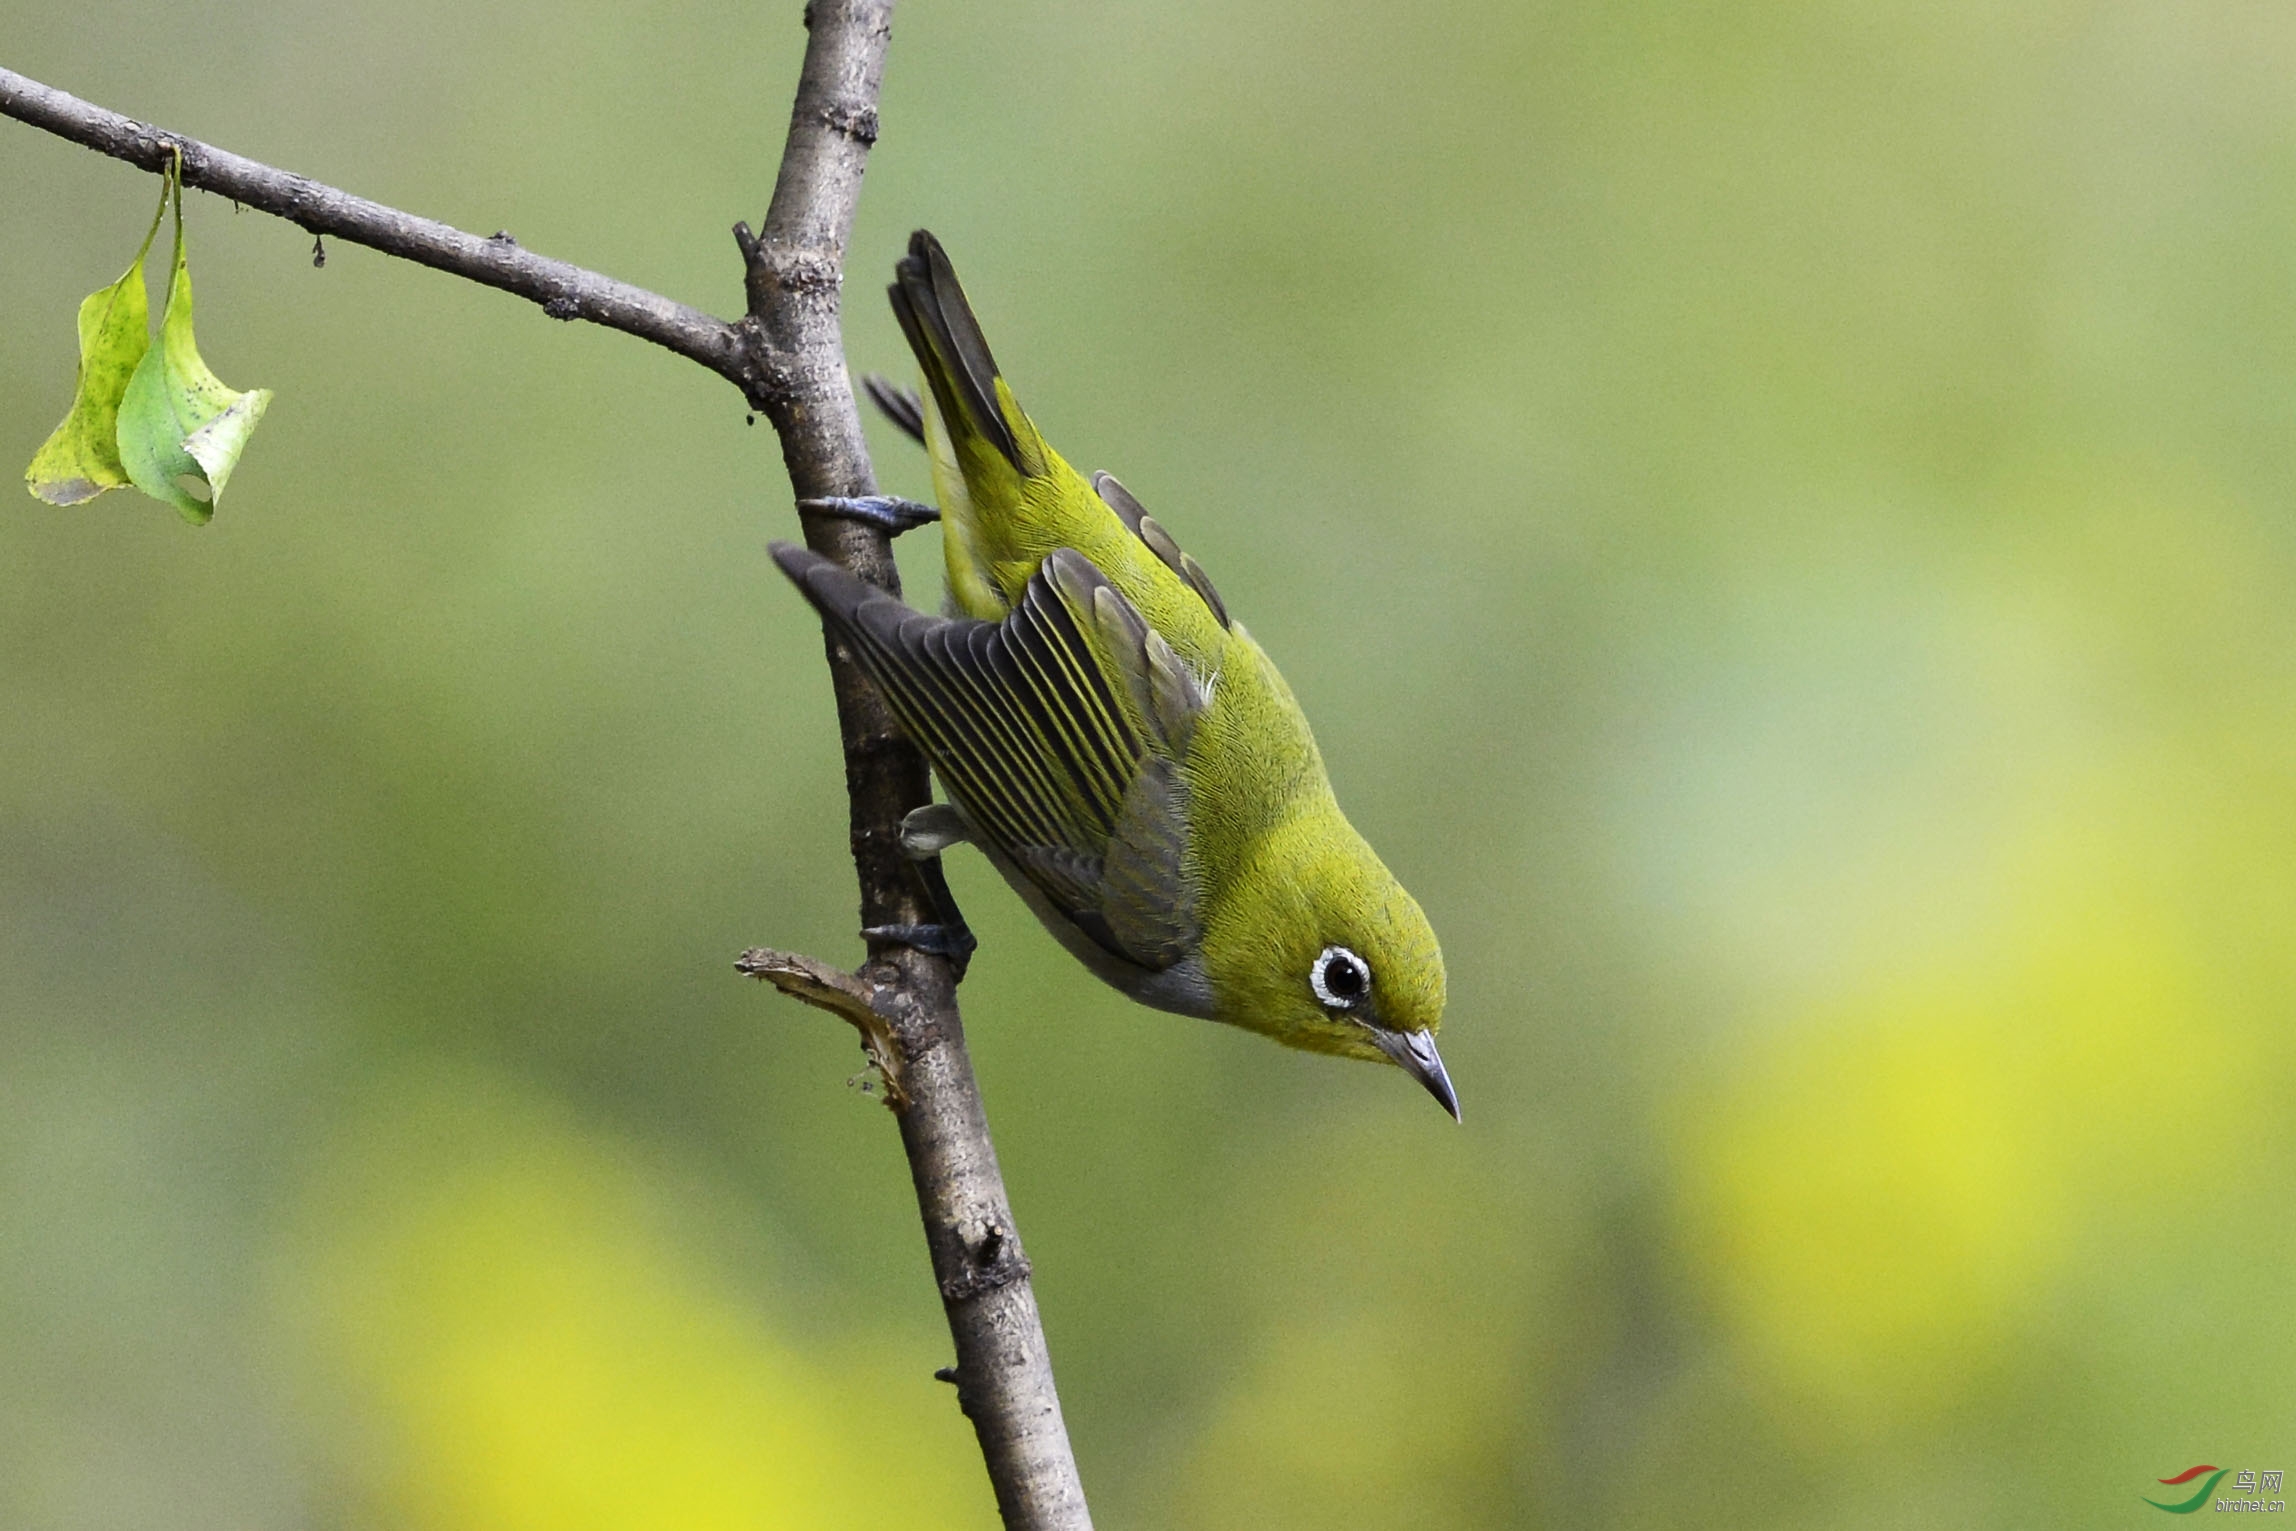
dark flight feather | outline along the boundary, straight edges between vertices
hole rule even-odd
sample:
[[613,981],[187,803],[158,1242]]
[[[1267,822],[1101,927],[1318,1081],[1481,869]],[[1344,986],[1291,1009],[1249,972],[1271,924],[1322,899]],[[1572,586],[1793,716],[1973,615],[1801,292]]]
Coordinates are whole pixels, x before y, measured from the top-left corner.
[[880,374],[868,374],[862,378],[862,388],[870,400],[893,425],[920,445],[926,444],[921,399],[915,390],[898,386]]
[[982,837],[1102,949],[1148,972],[1161,972],[1193,952],[1197,928],[1185,863],[1187,788],[1181,766],[1207,696],[1192,672],[1084,555],[1064,549],[1047,558],[1003,622],[928,616],[863,582],[826,558],[788,543],[775,543],[772,556],[850,649],[929,759],[947,792]]

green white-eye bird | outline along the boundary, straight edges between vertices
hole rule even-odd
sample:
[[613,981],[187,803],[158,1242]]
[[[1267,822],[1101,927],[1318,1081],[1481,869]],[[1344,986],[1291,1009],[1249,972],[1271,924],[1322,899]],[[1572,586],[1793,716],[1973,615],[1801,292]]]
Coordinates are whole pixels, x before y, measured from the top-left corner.
[[[923,862],[961,840],[979,847],[1058,940],[1104,980],[1147,1005],[1245,1027],[1294,1047],[1399,1065],[1457,1117],[1458,1100],[1433,1042],[1446,1001],[1443,959],[1424,913],[1339,810],[1306,718],[1273,663],[1228,612],[1205,573],[1110,475],[1081,476],[1042,439],[1000,374],[942,247],[920,230],[897,268],[890,299],[925,376],[921,396],[869,383],[881,407],[928,448],[943,531],[951,616],[922,614],[806,549],[777,542],[773,555],[876,685],[930,762],[950,802],[914,811],[902,826],[903,847]],[[875,497],[807,504],[900,530],[936,516],[931,506]],[[960,929],[927,926],[889,932],[931,950],[970,940]]]

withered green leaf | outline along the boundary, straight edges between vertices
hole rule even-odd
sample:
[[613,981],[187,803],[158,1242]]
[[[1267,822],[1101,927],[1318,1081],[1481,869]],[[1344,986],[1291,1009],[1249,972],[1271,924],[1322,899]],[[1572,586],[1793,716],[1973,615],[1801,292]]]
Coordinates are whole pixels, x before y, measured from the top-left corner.
[[86,297],[78,311],[79,362],[75,397],[69,413],[32,459],[25,476],[30,493],[55,505],[75,505],[130,482],[117,447],[117,421],[123,394],[149,346],[144,260],[168,204],[169,186],[163,181],[160,205],[133,263],[117,282]]
[[145,351],[127,384],[118,409],[118,454],[129,480],[145,494],[173,505],[193,524],[207,522],[248,439],[273,396],[270,390],[233,391],[204,364],[194,340],[192,295],[178,186],[174,190],[176,230],[170,285],[158,343]]

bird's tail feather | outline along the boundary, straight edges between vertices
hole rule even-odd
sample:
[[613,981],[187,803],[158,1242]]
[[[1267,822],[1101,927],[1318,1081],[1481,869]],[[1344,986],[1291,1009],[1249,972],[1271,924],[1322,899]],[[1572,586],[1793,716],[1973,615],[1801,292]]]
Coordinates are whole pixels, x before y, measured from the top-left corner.
[[896,281],[888,291],[893,309],[918,360],[942,416],[953,434],[987,443],[1024,478],[1045,471],[1044,444],[1003,383],[997,365],[942,246],[928,231],[914,232],[907,255],[896,266]]

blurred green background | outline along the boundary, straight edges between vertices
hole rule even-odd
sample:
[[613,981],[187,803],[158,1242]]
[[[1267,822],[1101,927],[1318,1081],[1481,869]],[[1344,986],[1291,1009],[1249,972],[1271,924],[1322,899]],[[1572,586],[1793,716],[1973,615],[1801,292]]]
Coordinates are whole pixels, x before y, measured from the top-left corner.
[[[1115,469],[1213,572],[1315,718],[1340,794],[1445,938],[1462,1131],[1406,1080],[1129,1007],[1070,963],[976,859],[951,868],[984,942],[965,1008],[1089,1490],[1106,1527],[2142,1526],[2141,1492],[2191,1464],[2295,1467],[2296,539],[2296,13],[2262,4],[1693,4],[907,3],[900,13],[848,290],[855,367],[908,372],[878,288],[913,225],[948,241],[1021,398],[1073,461]],[[724,384],[666,353],[382,257],[189,197],[203,349],[230,384],[279,392],[211,528],[132,495],[0,512],[0,1526],[30,1528],[987,1527],[995,1514],[964,1423],[930,1372],[949,1358],[902,1159],[847,1031],[732,974],[750,942],[857,957],[839,764],[815,625],[763,556],[794,524],[774,442]],[[0,5],[0,62],[138,117],[728,313],[740,303],[731,221],[763,212],[802,43],[795,5]],[[0,456],[18,472],[69,401],[74,304],[123,268],[151,211],[151,177],[0,122]],[[925,493],[918,455],[873,424],[888,485]],[[938,600],[929,531],[904,545],[913,600]]]

